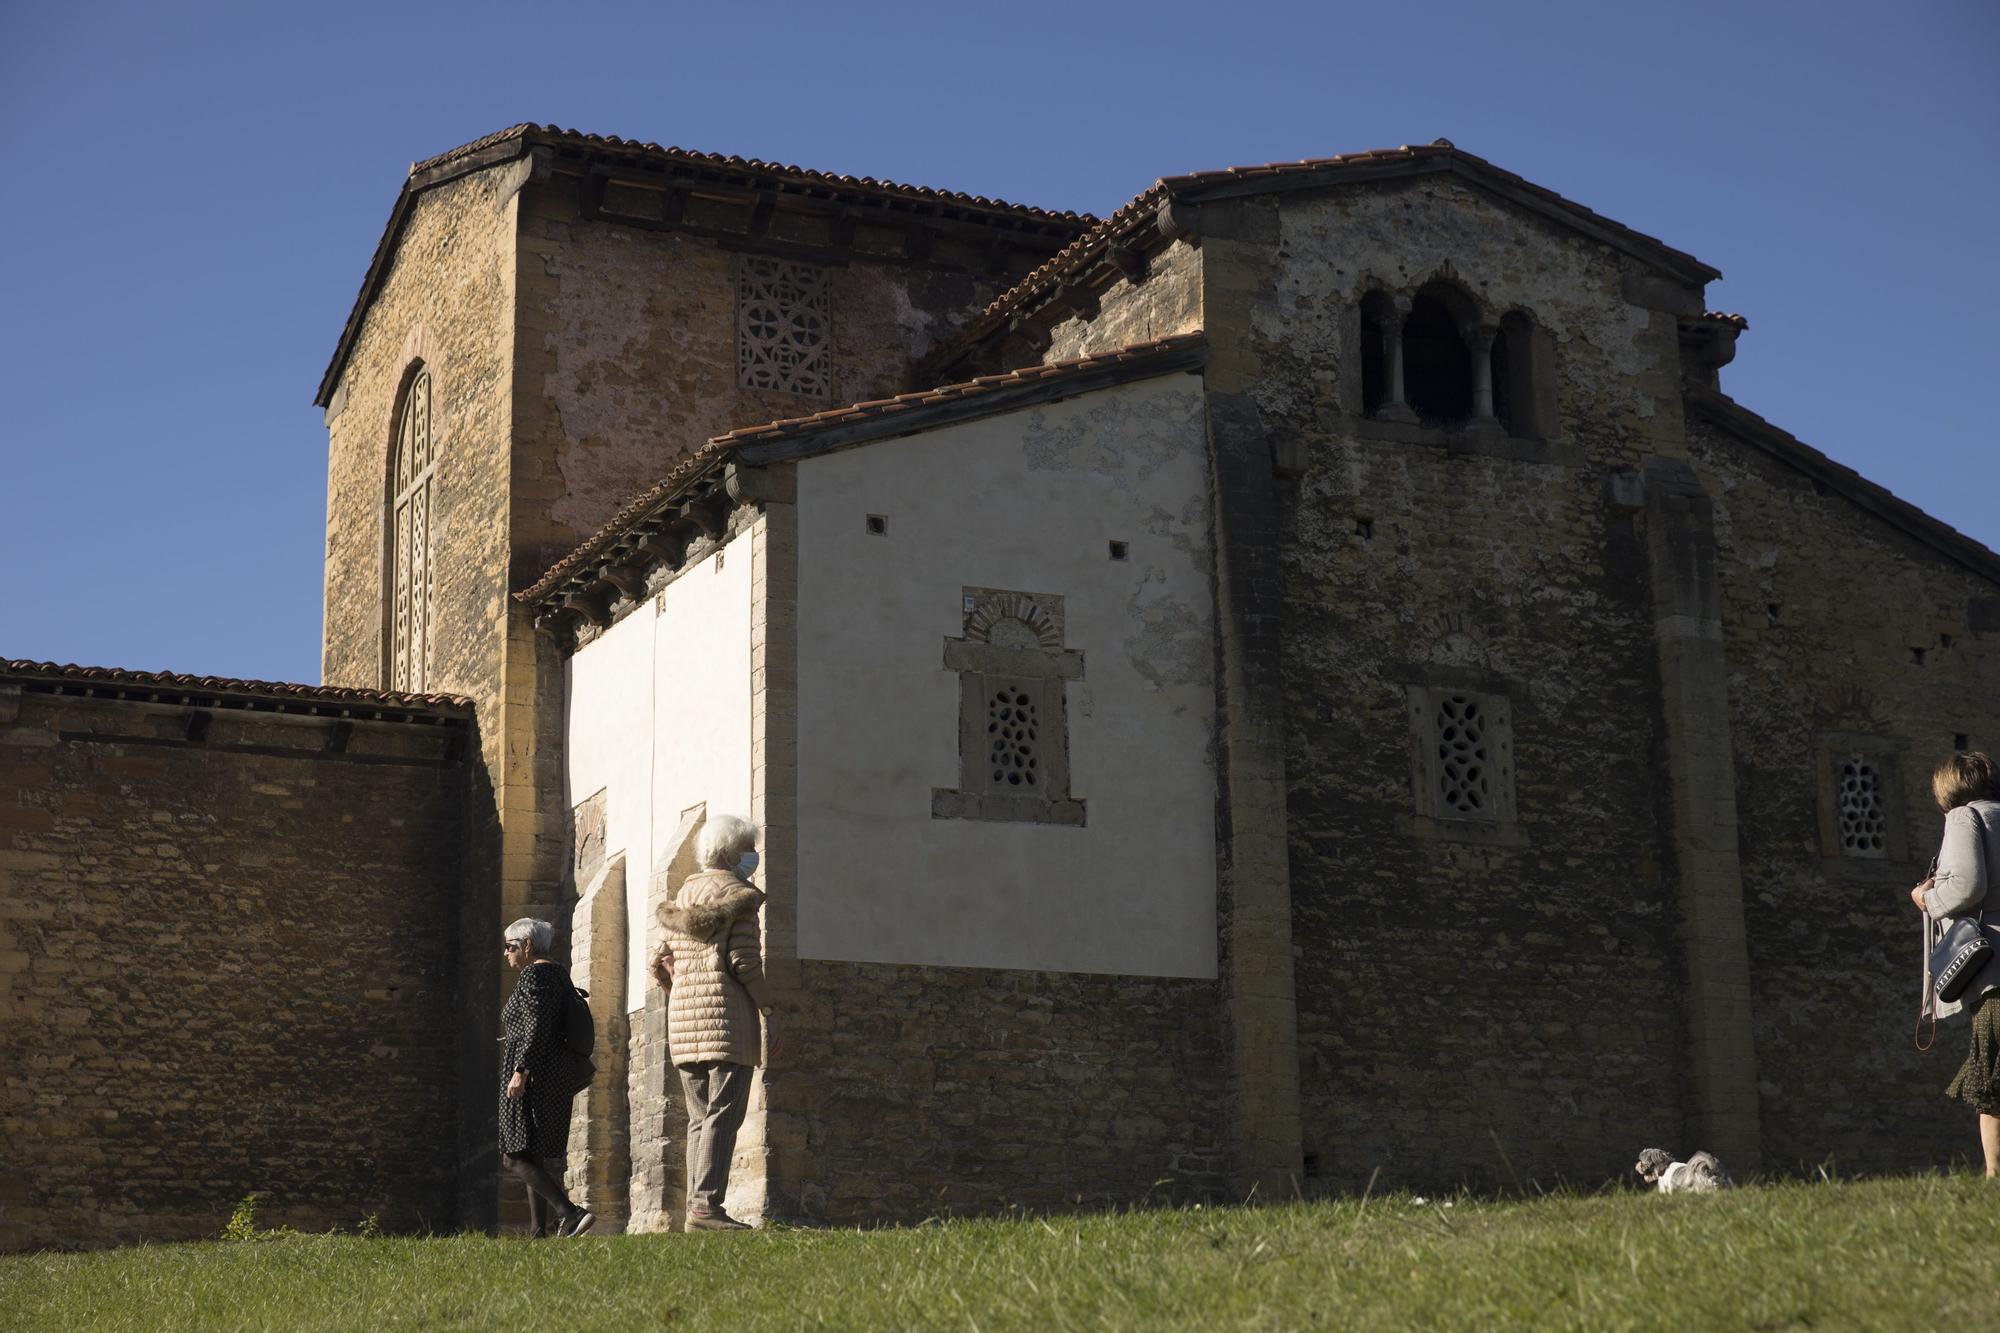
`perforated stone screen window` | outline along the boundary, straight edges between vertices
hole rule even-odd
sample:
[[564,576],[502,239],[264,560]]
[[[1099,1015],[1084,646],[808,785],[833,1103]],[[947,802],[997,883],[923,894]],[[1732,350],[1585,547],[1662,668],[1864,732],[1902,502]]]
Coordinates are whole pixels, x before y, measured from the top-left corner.
[[1004,793],[1011,790],[1027,795],[1039,790],[1043,683],[1038,681],[986,679],[988,749],[985,761],[989,790]]
[[1888,855],[1888,821],[1881,771],[1872,760],[1865,756],[1851,755],[1840,760],[1837,774],[1838,830],[1842,854],[1853,857],[1883,858]]
[[1441,821],[1511,822],[1516,818],[1511,704],[1505,696],[1454,687],[1414,686],[1409,688],[1413,754],[1413,779],[1416,785],[1418,813]]
[[830,291],[827,271],[815,266],[766,257],[743,256],[739,276],[738,337],[739,382],[746,388],[825,398],[832,394],[832,365]]

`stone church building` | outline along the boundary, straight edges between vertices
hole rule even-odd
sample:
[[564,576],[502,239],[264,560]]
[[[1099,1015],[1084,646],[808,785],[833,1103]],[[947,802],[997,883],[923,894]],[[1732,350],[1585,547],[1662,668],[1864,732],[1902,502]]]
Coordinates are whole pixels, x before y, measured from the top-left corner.
[[[208,680],[16,661],[0,666],[0,967],[11,1043],[6,1134],[44,1168],[0,1199],[0,1244],[205,1234],[251,1189],[278,1220],[486,1226],[498,1210],[493,1120],[500,927],[522,914],[553,918],[600,1023],[599,1079],[579,1104],[569,1178],[610,1226],[662,1230],[678,1218],[682,1121],[647,954],[708,813],[742,813],[762,826],[763,935],[777,999],[730,1201],[745,1216],[842,1223],[1138,1201],[1614,1179],[1644,1146],[1714,1150],[1736,1173],[1918,1170],[1969,1152],[1971,1126],[1938,1095],[1958,1055],[1913,1050],[1916,928],[1907,898],[1939,831],[1926,776],[1949,750],[2000,746],[2000,558],[1734,402],[1718,383],[1747,323],[1706,309],[1711,266],[1444,142],[1161,179],[1107,219],[523,124],[411,168],[319,390],[329,434],[323,686]],[[202,937],[200,969],[155,947],[161,932]]]

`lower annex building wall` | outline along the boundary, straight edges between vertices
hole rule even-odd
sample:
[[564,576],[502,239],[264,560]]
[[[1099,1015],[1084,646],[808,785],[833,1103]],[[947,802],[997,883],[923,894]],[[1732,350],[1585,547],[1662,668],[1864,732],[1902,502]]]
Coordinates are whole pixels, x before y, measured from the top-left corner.
[[467,1153],[454,1072],[465,1037],[457,985],[461,955],[458,861],[469,711],[458,704],[307,687],[219,688],[178,678],[0,663],[0,1031],[5,1033],[0,1119],[10,1170],[0,1193],[0,1249],[213,1238],[245,1195],[257,1193],[259,1225],[321,1230],[375,1216],[389,1230],[448,1229],[456,1223],[456,1176]]

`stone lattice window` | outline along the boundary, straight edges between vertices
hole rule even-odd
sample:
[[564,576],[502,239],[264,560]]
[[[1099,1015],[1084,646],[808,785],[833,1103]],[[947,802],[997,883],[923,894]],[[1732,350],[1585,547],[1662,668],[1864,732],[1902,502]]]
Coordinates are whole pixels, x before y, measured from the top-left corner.
[[1083,654],[1063,649],[1063,600],[1055,595],[968,588],[963,593],[963,637],[945,640],[944,666],[960,676],[960,783],[958,788],[933,790],[933,817],[1083,824],[1085,803],[1069,796],[1065,684],[1083,676]]
[[827,271],[815,266],[765,257],[743,256],[739,277],[738,342],[739,381],[743,387],[825,398],[832,394],[830,291]]
[[409,382],[398,413],[391,478],[388,687],[396,690],[424,691],[429,687],[434,628],[433,605],[436,576],[430,537],[434,510],[437,454],[431,423],[431,378],[427,369],[420,369]]
[[1843,758],[1839,763],[1837,793],[1839,838],[1842,854],[1855,857],[1880,858],[1887,856],[1888,823],[1880,770],[1865,756],[1854,755]]
[[1415,781],[1420,815],[1443,821],[1511,822],[1516,817],[1510,703],[1505,696],[1449,686],[1414,686],[1409,688]]
[[1488,725],[1478,698],[1463,694],[1450,694],[1439,699],[1433,725],[1436,735],[1440,803],[1462,817],[1483,818],[1491,807],[1493,779],[1496,767],[1487,734]]
[[1036,790],[1039,778],[1041,688],[1038,681],[987,681],[987,731],[990,741],[987,762],[991,770],[990,781],[993,791],[1013,787],[1027,794]]

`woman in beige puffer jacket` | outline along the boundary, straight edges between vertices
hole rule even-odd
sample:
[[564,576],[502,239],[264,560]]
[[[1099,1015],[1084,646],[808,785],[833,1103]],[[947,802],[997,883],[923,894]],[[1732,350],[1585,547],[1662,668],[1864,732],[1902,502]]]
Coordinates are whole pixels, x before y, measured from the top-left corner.
[[687,1104],[688,1230],[741,1228],[722,1206],[734,1141],[748,1103],[752,1070],[760,1057],[760,1011],[766,1010],[757,917],[764,895],[747,881],[756,864],[756,826],[731,815],[709,819],[697,841],[696,860],[703,868],[690,875],[661,915],[666,940],[653,969],[668,993],[668,1037],[670,1057],[679,1072]]

